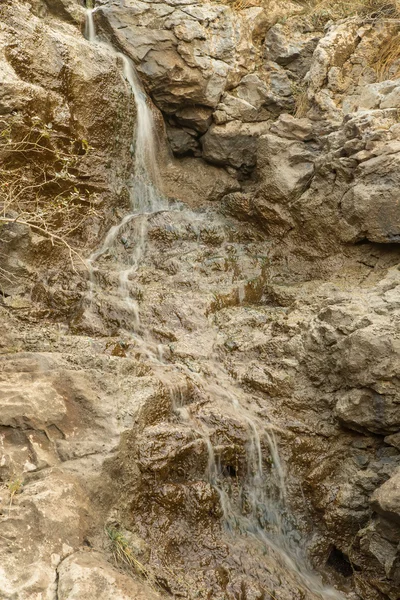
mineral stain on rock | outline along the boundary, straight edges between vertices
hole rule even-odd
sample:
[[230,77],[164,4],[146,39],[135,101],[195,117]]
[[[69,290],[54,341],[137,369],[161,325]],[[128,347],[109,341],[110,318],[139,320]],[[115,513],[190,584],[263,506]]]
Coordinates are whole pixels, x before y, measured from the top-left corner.
[[359,0],[351,6],[329,0],[231,2],[108,0],[4,0],[0,7],[0,259],[0,523],[0,598],[12,600],[122,600],[176,597],[224,600],[398,600],[400,580],[400,353],[399,183],[400,131],[399,28],[400,8],[397,2]]

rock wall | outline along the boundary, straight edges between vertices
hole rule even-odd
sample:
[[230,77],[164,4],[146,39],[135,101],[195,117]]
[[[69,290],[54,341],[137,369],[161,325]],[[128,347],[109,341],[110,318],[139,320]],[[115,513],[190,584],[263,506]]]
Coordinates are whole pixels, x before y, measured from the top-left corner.
[[[94,2],[98,35],[131,58],[152,101],[164,192],[175,209],[148,216],[146,253],[127,286],[140,311],[140,328],[132,332],[132,315],[120,298],[118,283],[121,270],[129,264],[138,236],[133,221],[127,224],[112,250],[98,260],[96,293],[88,303],[89,277],[84,262],[129,209],[128,190],[134,160],[135,106],[118,58],[101,44],[91,45],[84,38],[84,6],[73,0],[2,2],[1,6],[0,179],[3,222],[0,226],[0,307],[4,328],[0,344],[0,520],[0,597],[7,599],[149,598],[162,597],[299,600],[332,597],[307,563],[349,600],[397,600],[400,577],[400,445],[399,334],[400,306],[398,164],[400,153],[399,26],[394,8],[333,20],[296,2],[203,3],[190,0]],[[254,532],[274,530],[276,506],[286,527],[284,544],[261,542]],[[257,467],[263,474],[262,491],[254,486]],[[250,514],[254,492],[259,503],[255,515]],[[78,220],[65,230],[66,215]]]

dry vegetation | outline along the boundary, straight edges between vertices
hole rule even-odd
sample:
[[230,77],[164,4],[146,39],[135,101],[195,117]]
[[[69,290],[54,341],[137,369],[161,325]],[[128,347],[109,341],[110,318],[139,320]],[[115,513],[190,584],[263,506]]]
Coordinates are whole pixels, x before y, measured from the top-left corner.
[[0,228],[14,222],[26,224],[33,230],[51,239],[53,243],[68,246],[70,255],[80,256],[69,244],[70,237],[79,233],[87,219],[94,213],[94,197],[88,190],[84,189],[78,179],[79,163],[90,149],[86,140],[69,140],[64,135],[54,131],[51,125],[42,123],[37,117],[28,122],[19,120],[17,117],[8,121],[0,120]]
[[154,575],[148,568],[139,561],[127,538],[119,528],[115,526],[109,526],[104,528],[110,544],[110,549],[116,563],[136,573],[140,577],[146,580],[153,589],[155,589],[156,583]]
[[[299,10],[298,15],[302,15],[310,17],[318,24],[322,25],[329,21],[354,16],[360,16],[365,18],[378,19],[400,19],[400,0],[292,0],[292,5],[299,5]],[[271,0],[221,0],[221,3],[230,5],[235,11],[240,11],[255,6],[261,6],[268,10],[272,5],[276,3]]]
[[303,14],[307,14],[325,20],[335,20],[352,16],[360,16],[365,18],[380,19],[400,19],[400,0],[303,0],[295,0],[296,3],[303,7]]
[[371,61],[371,66],[375,71],[377,75],[378,81],[384,81],[388,79],[395,79],[400,77],[400,33],[398,33],[382,44],[377,50]]

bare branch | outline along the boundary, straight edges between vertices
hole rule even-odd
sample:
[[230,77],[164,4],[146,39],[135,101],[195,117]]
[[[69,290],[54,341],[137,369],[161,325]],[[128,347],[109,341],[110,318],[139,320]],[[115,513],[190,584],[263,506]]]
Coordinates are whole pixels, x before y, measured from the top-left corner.
[[27,226],[32,229],[42,234],[50,239],[53,243],[57,243],[63,245],[68,249],[70,256],[71,261],[74,269],[73,256],[77,257],[85,267],[88,270],[88,266],[85,260],[64,238],[45,229],[27,221],[21,221],[18,217],[14,218],[9,218],[0,216],[0,222],[7,223],[18,223]]

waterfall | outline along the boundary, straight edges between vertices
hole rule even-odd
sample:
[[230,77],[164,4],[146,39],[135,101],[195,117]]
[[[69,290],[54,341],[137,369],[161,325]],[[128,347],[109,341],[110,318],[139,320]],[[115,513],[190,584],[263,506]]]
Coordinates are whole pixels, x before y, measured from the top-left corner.
[[87,261],[90,274],[90,296],[92,300],[96,288],[94,264],[100,257],[113,247],[118,237],[126,225],[133,224],[131,235],[134,240],[134,249],[130,254],[128,267],[120,272],[119,277],[120,286],[119,293],[128,311],[132,316],[132,328],[137,329],[140,323],[138,304],[131,296],[129,290],[129,279],[138,268],[145,251],[147,235],[147,223],[148,217],[157,212],[168,209],[168,205],[159,189],[160,177],[156,157],[156,142],[153,115],[146,95],[141,84],[132,61],[121,52],[116,52],[110,44],[98,40],[94,20],[95,9],[86,10],[85,35],[89,42],[101,45],[122,62],[124,75],[133,95],[137,113],[136,124],[132,145],[134,150],[134,168],[129,185],[131,212],[123,217],[120,223],[111,227],[101,247],[92,254]]
[[93,14],[95,9],[89,9],[86,11],[85,30],[85,37],[88,41],[92,43],[96,41],[96,34]]
[[[242,494],[247,506],[246,511],[231,497],[224,487],[223,475],[210,438],[212,431],[182,404],[180,390],[170,389],[175,414],[203,439],[208,452],[207,479],[218,494],[226,528],[235,540],[242,536],[248,536],[277,556],[285,569],[295,577],[300,587],[323,599],[343,600],[343,596],[331,588],[325,587],[318,576],[313,574],[307,566],[299,547],[293,544],[285,515],[290,513],[286,503],[286,481],[273,428],[255,422],[238,401],[236,386],[215,358],[214,365],[214,378],[212,382],[187,370],[187,376],[213,398],[232,408],[248,426],[247,475]],[[152,112],[132,61],[122,53],[115,51],[111,45],[97,38],[94,18],[95,8],[86,11],[85,35],[89,42],[103,46],[118,60],[122,62],[123,74],[130,87],[136,106],[137,116],[133,142],[135,165],[128,185],[130,194],[131,211],[110,228],[101,246],[87,259],[91,277],[91,298],[96,292],[96,277],[95,264],[108,250],[112,249],[125,227],[129,225],[131,234],[134,238],[134,249],[130,254],[128,267],[119,271],[119,294],[132,317],[132,330],[136,330],[139,324],[139,311],[137,302],[131,298],[129,290],[130,278],[139,267],[145,251],[149,217],[169,207],[159,188],[160,178],[157,163],[155,131]],[[261,434],[269,449],[271,464],[270,480],[268,486],[262,457]],[[137,337],[139,347],[161,367],[154,349],[155,345]],[[244,295],[244,287],[240,293]]]
[[[252,418],[238,400],[239,389],[229,379],[215,359],[214,366],[217,382],[212,384],[199,380],[199,386],[202,385],[214,398],[219,397],[222,403],[228,401],[236,413],[248,425],[247,464],[247,474],[240,491],[239,501],[232,499],[224,487],[225,479],[213,448],[208,433],[202,435],[208,451],[208,462],[207,473],[209,482],[218,493],[225,526],[235,540],[242,536],[252,538],[262,549],[271,551],[281,564],[282,568],[291,574],[302,589],[323,600],[344,600],[343,595],[332,587],[325,586],[318,575],[314,573],[307,563],[304,552],[299,543],[300,534],[296,530],[293,516],[287,503],[286,474],[280,456],[273,424],[258,423]],[[269,450],[270,462],[270,471],[266,472],[262,458],[261,435]],[[192,419],[193,428],[196,429],[197,419]]]

